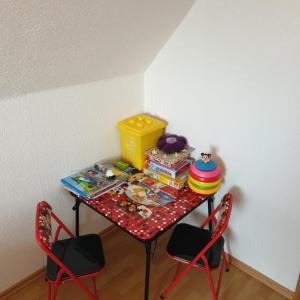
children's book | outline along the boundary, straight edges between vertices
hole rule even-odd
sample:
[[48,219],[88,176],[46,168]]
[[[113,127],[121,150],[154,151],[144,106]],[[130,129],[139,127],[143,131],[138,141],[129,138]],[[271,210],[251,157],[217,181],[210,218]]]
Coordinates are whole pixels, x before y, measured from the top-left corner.
[[173,178],[171,178],[162,174],[159,174],[149,169],[145,168],[144,167],[143,171],[146,175],[167,185],[178,190],[184,187],[186,184],[188,176],[188,170],[185,171],[179,174],[175,179]]
[[106,162],[105,163],[99,162],[90,167],[84,169],[74,174],[61,179],[61,183],[69,190],[88,199],[92,199],[97,197],[107,192],[113,188],[117,186],[122,184],[129,176],[127,173],[113,166],[113,164]]
[[155,162],[151,161],[149,161],[145,163],[145,167],[159,174],[162,174],[174,179],[180,174],[189,168],[192,161],[191,159],[187,159],[185,160],[184,160],[180,163],[173,169],[168,168]]
[[150,161],[157,163],[171,169],[175,168],[181,163],[190,157],[190,153],[193,151],[193,147],[186,148],[177,153],[167,154],[155,147],[154,148],[148,149],[145,153],[149,158]]

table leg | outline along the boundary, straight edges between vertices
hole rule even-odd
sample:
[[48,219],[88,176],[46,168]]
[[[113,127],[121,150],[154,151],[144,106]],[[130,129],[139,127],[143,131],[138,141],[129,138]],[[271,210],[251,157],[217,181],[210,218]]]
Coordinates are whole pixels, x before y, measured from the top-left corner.
[[76,235],[78,238],[79,234],[79,209],[81,201],[76,197],[76,202],[72,209],[75,210],[75,225]]
[[[213,206],[214,197],[213,195],[209,197],[207,201],[208,205],[208,216],[210,216],[212,212]],[[212,233],[213,229],[213,223],[211,219],[209,222],[209,229]]]
[[145,279],[144,296],[144,300],[148,300],[149,295],[149,291],[150,273],[151,255],[151,241],[147,241],[145,244],[146,254],[146,266]]

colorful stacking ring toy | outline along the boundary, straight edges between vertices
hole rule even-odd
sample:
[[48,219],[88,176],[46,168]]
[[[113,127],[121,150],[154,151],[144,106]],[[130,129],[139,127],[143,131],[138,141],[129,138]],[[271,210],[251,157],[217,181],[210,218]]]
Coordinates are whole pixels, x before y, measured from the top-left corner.
[[219,190],[221,186],[222,176],[220,168],[217,166],[216,162],[210,159],[211,155],[202,153],[202,160],[197,160],[191,167],[189,171],[188,185],[194,192],[202,194],[207,195],[213,194]]

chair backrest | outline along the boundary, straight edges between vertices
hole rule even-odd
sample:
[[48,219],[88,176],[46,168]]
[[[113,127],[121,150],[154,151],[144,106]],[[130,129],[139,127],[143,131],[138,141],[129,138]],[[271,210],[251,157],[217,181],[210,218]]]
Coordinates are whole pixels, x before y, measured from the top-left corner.
[[217,222],[213,230],[212,238],[217,237],[218,237],[222,235],[226,229],[228,225],[231,213],[232,207],[232,198],[233,198],[231,193],[226,193],[223,197],[220,204],[219,205],[214,213],[218,213]]
[[35,238],[37,243],[38,243],[41,248],[51,250],[52,244],[52,230],[51,217],[52,209],[50,205],[45,201],[42,201],[37,204],[36,212],[35,229]]
[[[197,262],[200,257],[207,265],[207,260],[204,254],[217,242],[227,228],[229,221],[231,213],[232,207],[232,194],[230,193],[226,193],[228,194],[225,194],[220,203],[200,227],[200,228],[204,228],[209,222],[213,221],[215,226],[212,232],[211,239],[207,244],[199,253],[193,260],[193,263]],[[216,217],[217,213],[218,215],[217,219]]]
[[[57,241],[59,234],[62,228],[70,237],[74,236],[72,233],[53,212],[51,207],[46,201],[38,202],[36,209],[35,232],[35,237],[36,241],[41,248],[49,255],[51,251],[52,245],[53,242]],[[57,225],[58,225],[55,232],[54,238],[52,238],[52,223],[53,219]]]

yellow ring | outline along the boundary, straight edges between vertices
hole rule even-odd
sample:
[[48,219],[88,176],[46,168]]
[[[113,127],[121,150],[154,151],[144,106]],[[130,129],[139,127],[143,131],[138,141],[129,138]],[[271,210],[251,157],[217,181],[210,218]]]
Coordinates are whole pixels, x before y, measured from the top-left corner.
[[219,184],[216,188],[208,190],[204,190],[195,188],[189,181],[188,179],[188,184],[191,189],[195,192],[201,194],[208,195],[213,194],[219,190],[221,186],[221,184]]

